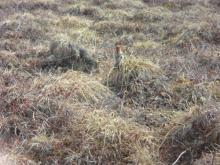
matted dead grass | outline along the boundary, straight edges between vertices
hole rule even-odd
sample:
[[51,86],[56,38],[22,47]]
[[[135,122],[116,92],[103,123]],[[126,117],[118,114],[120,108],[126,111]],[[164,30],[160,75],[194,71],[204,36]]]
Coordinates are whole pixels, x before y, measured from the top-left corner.
[[191,106],[196,105],[202,105],[206,103],[211,100],[211,97],[212,95],[208,88],[208,85],[200,84],[196,84],[192,81],[183,76],[179,76],[172,84],[173,102],[177,109],[182,109],[182,110],[186,109]]
[[93,29],[99,32],[99,34],[106,34],[120,36],[123,34],[129,33],[133,33],[140,32],[145,30],[145,26],[144,28],[140,23],[139,25],[128,21],[124,22],[105,21],[101,21],[94,25]]
[[1,58],[0,63],[0,68],[8,68],[8,69],[21,66],[21,63],[20,63],[18,58],[17,58],[15,54],[8,51],[0,51],[0,60]]
[[[92,162],[96,164],[101,163],[120,163],[124,164],[129,163],[143,163],[154,164],[155,159],[152,154],[150,154],[155,150],[154,146],[155,140],[151,133],[145,129],[138,128],[135,124],[129,122],[122,119],[111,114],[105,112],[101,110],[97,110],[93,111],[87,112],[82,112],[73,118],[73,120],[69,120],[69,126],[65,127],[68,128],[68,133],[66,132],[64,137],[61,133],[53,136],[39,135],[34,137],[28,142],[26,147],[29,148],[29,153],[37,163],[39,161],[46,163],[53,163],[57,160],[62,163],[75,163],[79,162],[87,164]],[[151,149],[151,153],[149,153],[149,149]]]
[[169,130],[162,143],[160,148],[160,152],[161,158],[169,164],[178,164],[176,163],[187,164],[192,163],[195,159],[199,159],[203,153],[214,153],[219,146],[220,141],[219,136],[220,138],[219,125],[219,117],[220,117],[218,105],[212,106],[205,108],[194,107],[191,111],[191,113],[187,114],[179,119],[175,119],[173,126]]
[[1,23],[0,28],[1,26],[1,36],[5,38],[18,38],[29,39],[34,42],[35,41],[42,39],[45,39],[44,27],[38,21],[34,15],[29,13],[24,13],[23,15],[21,14],[16,14],[12,16],[7,20]]
[[7,8],[16,9],[18,11],[31,11],[39,9],[48,10],[52,10],[57,11],[58,9],[58,5],[55,0],[34,0],[30,2],[29,0],[22,0],[18,1],[14,0],[6,1],[8,0],[2,0],[0,3],[1,7],[3,8]]
[[71,15],[79,16],[83,16],[97,20],[100,20],[104,18],[105,17],[105,13],[101,8],[88,6],[84,5],[86,6],[80,5],[81,6],[77,5],[79,6],[75,5],[77,6],[73,6],[69,8],[66,12]]
[[[220,99],[219,82],[220,71],[219,60],[219,2],[215,0],[209,0],[206,4],[204,0],[176,0],[170,1],[152,0],[79,0],[0,0],[0,7],[0,134],[0,145],[5,147],[5,155],[15,164],[147,164],[151,165],[180,164],[188,164],[199,165],[219,162],[219,109],[218,103]],[[124,53],[128,56],[119,68],[110,69],[113,62],[113,47],[115,40],[121,40],[124,45]],[[196,110],[187,111],[193,106],[202,106]],[[207,107],[206,103],[216,105]]]
[[[0,104],[2,108],[1,113],[0,134],[4,141],[7,142],[9,148],[12,147],[9,151],[9,158],[16,162],[53,164],[57,162],[64,164],[70,164],[79,162],[88,163],[120,163],[124,164],[131,163],[141,163],[155,164],[156,158],[156,146],[157,141],[153,135],[154,133],[147,128],[141,126],[131,121],[118,117],[116,113],[103,110],[95,110],[86,106],[86,102],[94,105],[105,97],[112,96],[111,91],[106,87],[82,74],[81,75],[77,72],[68,72],[59,77],[50,77],[28,81],[22,75],[4,71],[4,79],[0,79],[1,85],[0,95],[1,99]],[[6,76],[9,79],[6,83]]]

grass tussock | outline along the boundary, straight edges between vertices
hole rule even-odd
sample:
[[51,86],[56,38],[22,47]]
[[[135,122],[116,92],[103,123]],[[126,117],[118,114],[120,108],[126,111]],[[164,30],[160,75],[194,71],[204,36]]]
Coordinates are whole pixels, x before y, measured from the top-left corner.
[[210,89],[209,87],[211,94],[212,92],[212,96],[217,100],[220,99],[220,82],[216,81],[217,82],[213,82],[210,86]]
[[100,20],[105,16],[104,11],[100,8],[88,6],[79,5],[81,6],[75,5],[77,6],[70,7],[70,9],[68,9],[67,13],[69,13],[71,15],[80,16],[84,16],[90,18],[92,18],[96,20]]
[[141,21],[152,22],[160,22],[164,20],[169,20],[172,16],[172,12],[167,9],[166,9],[162,7],[154,7],[152,8],[148,8],[144,10],[142,10],[134,15],[131,19],[134,21],[138,21],[143,22]]
[[[35,60],[36,59],[31,59],[29,63],[30,67],[31,68],[37,68],[45,70],[56,70],[59,68],[64,71],[69,70],[67,69],[80,70],[89,73],[93,72],[97,70],[98,70],[98,64],[96,60],[92,57],[86,49],[80,46],[74,42],[66,35],[62,35],[61,34],[62,38],[58,37],[59,38],[55,40],[50,43],[50,47],[48,51],[43,54],[43,56]],[[31,65],[34,63],[36,65]]]
[[183,48],[185,47],[189,48],[193,46],[200,46],[205,43],[208,43],[219,44],[219,35],[218,33],[219,29],[216,24],[216,23],[201,22],[197,23],[188,22],[186,27],[183,27],[179,26],[179,30],[177,27],[176,31],[177,32],[173,31],[173,37],[171,38],[171,42],[175,44],[177,46],[179,46]]
[[188,164],[194,160],[201,158],[203,153],[210,153],[214,152],[218,147],[220,141],[219,140],[220,133],[219,130],[219,118],[220,116],[218,107],[210,107],[207,109],[203,109],[196,107],[190,111],[192,112],[185,116],[180,119],[175,120],[175,125],[173,126],[165,137],[161,146],[160,151],[161,158],[167,162],[168,164],[176,162],[183,164]]
[[105,86],[100,83],[96,80],[92,78],[85,74],[76,72],[74,71],[69,71],[58,77],[52,77],[49,84],[40,84],[44,86],[43,88],[43,92],[45,96],[51,98],[51,97],[57,99],[62,102],[63,99],[68,100],[69,103],[86,103],[92,105],[100,104],[107,99],[109,99],[113,97],[114,96],[112,92]]
[[58,160],[62,163],[75,163],[79,162],[87,164],[92,162],[96,164],[101,163],[120,163],[124,164],[129,163],[142,163],[154,164],[154,157],[149,153],[149,149],[153,149],[150,151],[154,151],[154,144],[155,140],[151,134],[151,132],[144,129],[139,128],[134,124],[114,116],[114,114],[111,114],[98,110],[88,112],[86,113],[82,112],[78,115],[73,120],[69,120],[69,125],[67,128],[69,133],[64,138],[62,134],[57,134],[56,137],[50,137],[43,135],[33,137],[29,142],[27,146],[30,149],[28,150],[37,163],[39,160],[45,163],[52,163],[55,161],[52,159]]
[[195,84],[194,82],[190,80],[183,76],[181,76],[174,82],[173,83],[172,87],[173,95],[173,101],[177,108],[178,107],[180,109],[186,109],[191,106],[194,105],[201,105],[207,102],[211,99],[211,95],[212,95],[208,89],[208,86],[206,85]]
[[[158,107],[160,105],[159,101],[158,101],[160,97],[169,97],[167,92],[164,83],[160,77],[162,74],[162,70],[156,65],[150,61],[131,57],[130,58],[126,58],[119,67],[120,68],[114,68],[110,73],[108,78],[107,83],[110,87],[118,93],[118,95],[122,97],[127,103],[136,105],[140,105],[144,106],[156,103],[158,103]],[[163,102],[161,102],[161,104],[166,104]],[[158,100],[155,99],[157,98]]]
[[1,58],[0,62],[0,66],[1,68],[5,68],[10,69],[10,68],[19,67],[20,65],[19,59],[15,56],[16,55],[7,51],[0,51],[0,58]]

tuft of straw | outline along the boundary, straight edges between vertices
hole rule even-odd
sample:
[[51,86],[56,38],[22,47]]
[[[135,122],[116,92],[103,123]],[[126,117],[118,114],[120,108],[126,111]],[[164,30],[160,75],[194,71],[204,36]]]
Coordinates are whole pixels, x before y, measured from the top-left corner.
[[[163,80],[163,73],[159,66],[148,60],[139,58],[129,57],[124,60],[118,68],[113,68],[108,77],[107,84],[123,98],[124,98],[125,103],[136,105],[146,106],[151,104],[157,106],[161,106],[158,104],[168,105],[169,100],[169,96],[168,87],[165,80]],[[160,99],[163,97],[166,99]]]
[[102,103],[105,100],[114,96],[112,92],[105,86],[101,84],[101,83],[85,74],[79,72],[73,71],[69,71],[57,77],[52,77],[51,83],[46,84],[43,89],[43,93],[48,97],[52,97],[56,98],[61,101],[64,99],[69,100],[69,102],[76,103],[85,103],[93,105]]

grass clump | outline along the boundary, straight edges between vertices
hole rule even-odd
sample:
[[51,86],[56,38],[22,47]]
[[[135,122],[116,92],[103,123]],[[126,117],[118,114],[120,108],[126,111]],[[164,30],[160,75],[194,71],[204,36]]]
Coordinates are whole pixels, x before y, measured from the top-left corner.
[[209,89],[212,94],[213,98],[216,100],[220,100],[220,82],[219,81],[215,81],[211,83],[209,87]]
[[114,96],[112,92],[105,86],[98,82],[97,80],[93,79],[87,75],[83,74],[84,73],[79,73],[75,71],[69,71],[57,77],[52,77],[52,80],[48,80],[52,83],[46,84],[44,84],[43,92],[47,97],[52,98],[50,97],[57,99],[62,102],[63,98],[64,99],[70,103],[83,103],[91,105],[101,104],[104,101],[113,97]]
[[220,142],[219,139],[220,135],[219,128],[220,125],[219,120],[220,115],[218,105],[215,108],[215,106],[203,108],[196,107],[192,108],[190,113],[180,119],[175,120],[175,123],[168,133],[165,137],[161,146],[160,151],[161,158],[169,164],[176,162],[183,164],[188,164],[193,161],[197,159],[201,158],[203,153],[209,153],[214,152],[218,147]]
[[125,10],[134,9],[141,9],[143,7],[143,3],[141,1],[137,0],[132,1],[128,0],[123,0],[116,2],[118,1],[109,0],[111,1],[108,1],[102,5],[104,9],[105,8],[113,10],[121,9],[127,11]]
[[169,20],[172,16],[172,12],[171,12],[168,10],[162,7],[154,7],[152,8],[151,6],[151,8],[143,10],[135,14],[132,18],[133,21],[149,22],[159,22],[163,20]]
[[160,47],[161,46],[160,43],[158,43],[154,41],[148,40],[149,41],[138,42],[134,43],[134,47],[140,49],[156,49]]
[[204,22],[195,23],[189,22],[185,24],[188,26],[182,26],[184,27],[179,26],[179,29],[176,29],[176,31],[173,31],[173,37],[171,37],[171,42],[177,46],[184,48],[190,48],[203,45],[201,44],[208,43],[219,44],[220,38],[218,34],[219,29],[215,23],[206,22],[202,21]]
[[[129,57],[131,58],[125,58],[125,59],[118,68],[115,68],[110,72],[107,83],[110,87],[118,93],[118,95],[125,99],[125,103],[126,102],[130,104],[146,106],[147,105],[154,104],[158,106],[161,104],[166,104],[165,102],[168,101],[169,99],[164,102],[158,99],[165,97],[168,97],[167,89],[165,84],[165,80],[164,83],[161,78],[162,76],[162,71],[159,66],[155,65],[155,64],[148,60],[144,60],[139,58]],[[161,101],[163,102],[159,103],[160,101]]]
[[9,69],[15,67],[19,67],[20,65],[19,59],[15,56],[16,55],[8,51],[0,51],[0,60],[1,58],[0,63],[0,68],[5,68]]
[[62,16],[57,24],[62,28],[68,28],[73,30],[73,29],[75,30],[80,29],[84,29],[89,26],[89,22],[88,20],[80,19],[74,16],[68,15],[64,15],[66,16]]
[[92,18],[96,20],[101,20],[105,15],[104,11],[101,8],[88,6],[79,5],[75,5],[72,7],[69,8],[71,9],[68,9],[67,13],[71,14],[69,15],[84,16],[90,18]]
[[172,86],[173,98],[174,106],[175,104],[176,108],[184,110],[193,105],[200,105],[204,104],[209,101],[211,97],[211,93],[209,92],[208,87],[202,84],[196,84],[192,81],[182,76],[174,82]]
[[[57,161],[61,162],[63,164],[70,164],[80,162],[84,164],[92,163],[96,164],[101,163],[119,163],[123,164],[132,163],[144,163],[153,164],[155,163],[155,159],[152,154],[155,150],[155,143],[156,141],[149,130],[142,128],[138,128],[133,122],[125,121],[121,118],[101,110],[97,110],[86,112],[83,109],[70,120],[68,118],[68,126],[61,132],[66,133],[66,137],[62,133],[52,136],[42,135],[40,134],[31,138],[25,146],[27,150],[27,154],[31,156],[35,162],[50,163]],[[151,154],[149,152],[151,148]]]
[[67,69],[80,70],[89,73],[96,71],[98,68],[98,64],[96,60],[92,57],[86,49],[80,46],[74,42],[66,35],[60,35],[63,37],[59,37],[50,43],[50,47],[49,50],[46,55],[37,60],[37,62],[36,67],[41,68],[44,70],[56,70],[61,67],[61,70],[66,71]]
[[122,22],[103,21],[96,23],[93,28],[101,34],[106,34],[108,33],[112,35],[116,35],[119,36],[124,34],[125,33],[134,33],[144,31],[144,27],[140,25],[133,23],[127,21],[122,23]]
[[36,9],[48,10],[57,11],[58,9],[58,4],[54,2],[56,1],[52,0],[36,0],[29,2],[31,1],[26,0],[18,4],[18,6],[17,6],[19,10],[21,10],[25,11],[25,10],[29,11],[38,10]]
[[[143,163],[154,164],[154,159],[149,152],[151,148],[154,153],[154,143],[156,142],[150,131],[143,128],[138,128],[133,122],[126,121],[119,117],[117,117],[113,114],[102,111],[94,111],[83,115],[83,119],[79,123],[80,130],[76,129],[81,132],[81,131],[86,130],[85,139],[85,144],[89,144],[81,147],[83,152],[82,155],[87,155],[90,153],[88,160],[98,163],[104,162],[115,163],[126,163],[124,164],[131,163]],[[73,131],[74,135],[76,133]]]

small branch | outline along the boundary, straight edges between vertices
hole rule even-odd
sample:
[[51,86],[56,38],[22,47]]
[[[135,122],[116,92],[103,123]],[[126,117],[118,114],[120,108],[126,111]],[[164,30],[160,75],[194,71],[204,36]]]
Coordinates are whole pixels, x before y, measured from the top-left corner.
[[179,160],[187,151],[186,149],[185,151],[184,151],[180,154],[176,160],[172,165],[176,165]]

